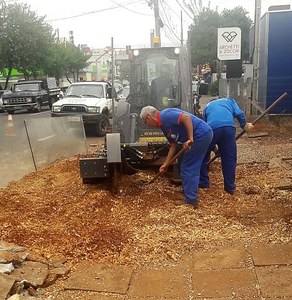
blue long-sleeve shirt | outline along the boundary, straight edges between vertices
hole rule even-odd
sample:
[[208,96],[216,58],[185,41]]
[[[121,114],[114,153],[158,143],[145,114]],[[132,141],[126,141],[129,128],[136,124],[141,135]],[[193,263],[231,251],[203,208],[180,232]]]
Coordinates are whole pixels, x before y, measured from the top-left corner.
[[227,126],[235,127],[235,117],[239,123],[242,130],[246,124],[246,120],[245,116],[243,112],[239,107],[235,100],[231,98],[221,98],[216,100],[209,102],[203,111],[203,120],[208,123],[211,128],[214,129]]

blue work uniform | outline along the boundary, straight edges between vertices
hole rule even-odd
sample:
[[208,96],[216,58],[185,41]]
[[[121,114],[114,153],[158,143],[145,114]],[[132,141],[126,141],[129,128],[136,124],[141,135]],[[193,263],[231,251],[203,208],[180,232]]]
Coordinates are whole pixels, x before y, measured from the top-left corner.
[[242,129],[246,124],[246,119],[244,114],[234,99],[230,98],[222,98],[220,99],[214,100],[208,103],[206,107],[203,111],[203,120],[207,122],[213,130],[213,138],[202,164],[200,180],[200,187],[209,187],[209,180],[207,162],[209,160],[211,152],[214,148],[217,144],[221,159],[222,170],[224,181],[224,190],[231,194],[234,193],[236,187],[235,182],[235,177],[237,158],[236,132],[235,119],[236,117]]
[[189,150],[186,150],[180,158],[180,174],[182,181],[183,189],[185,196],[185,203],[197,203],[201,164],[203,160],[209,145],[212,140],[213,134],[212,130],[208,124],[199,118],[191,114],[176,108],[168,108],[157,113],[157,119],[160,127],[167,140],[171,143],[184,144],[189,138],[185,127],[181,122],[182,114],[188,114],[191,118],[193,126],[193,136],[194,142]]

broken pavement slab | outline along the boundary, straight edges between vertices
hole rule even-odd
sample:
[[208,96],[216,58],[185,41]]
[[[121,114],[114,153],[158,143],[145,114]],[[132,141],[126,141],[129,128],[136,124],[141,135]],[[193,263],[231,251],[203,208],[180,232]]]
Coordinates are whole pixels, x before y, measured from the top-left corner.
[[282,265],[291,265],[292,263],[292,243],[291,243],[283,245],[281,244],[255,244],[251,246],[251,248],[254,264],[255,266],[259,266]]
[[2,274],[0,274],[0,299],[6,299],[13,286],[15,282],[15,280],[8,275]]
[[93,263],[87,262],[81,264],[71,275],[66,283],[65,290],[80,290],[89,291],[104,292],[122,294],[126,294],[132,277],[133,269],[129,267],[123,266],[113,266],[103,265],[92,262]]
[[28,250],[25,247],[19,246],[15,244],[2,241],[0,241],[0,251],[5,251],[17,253],[15,252],[24,252]]
[[27,249],[24,247],[19,246],[12,243],[8,243],[3,241],[0,241],[0,263],[8,263],[12,262],[16,264],[18,264],[22,262],[27,258],[28,254]]
[[42,263],[29,261],[24,261],[19,267],[14,269],[13,273],[9,276],[12,278],[16,280],[17,281],[24,281],[35,287],[42,286],[46,279],[48,275],[48,267],[47,265]]

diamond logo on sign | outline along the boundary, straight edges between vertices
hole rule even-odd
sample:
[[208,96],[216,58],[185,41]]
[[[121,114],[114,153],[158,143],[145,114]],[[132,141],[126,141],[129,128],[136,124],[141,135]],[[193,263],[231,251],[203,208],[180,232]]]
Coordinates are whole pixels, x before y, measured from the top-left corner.
[[238,27],[230,27],[226,28],[218,28],[218,35],[217,52],[217,56],[219,60],[236,60],[241,59],[241,29]]
[[222,35],[224,39],[228,42],[232,42],[235,38],[237,35],[237,33],[233,31],[231,32],[224,32]]

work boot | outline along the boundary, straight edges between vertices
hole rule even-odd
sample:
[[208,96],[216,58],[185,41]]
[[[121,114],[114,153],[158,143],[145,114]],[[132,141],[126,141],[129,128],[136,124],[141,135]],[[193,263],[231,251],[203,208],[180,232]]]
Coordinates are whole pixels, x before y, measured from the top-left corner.
[[180,206],[188,206],[193,208],[196,209],[198,208],[198,201],[190,203],[188,203],[183,200],[176,200],[174,203],[175,205]]
[[225,192],[226,192],[231,195],[234,195],[235,194],[235,190],[226,190],[225,188]]

